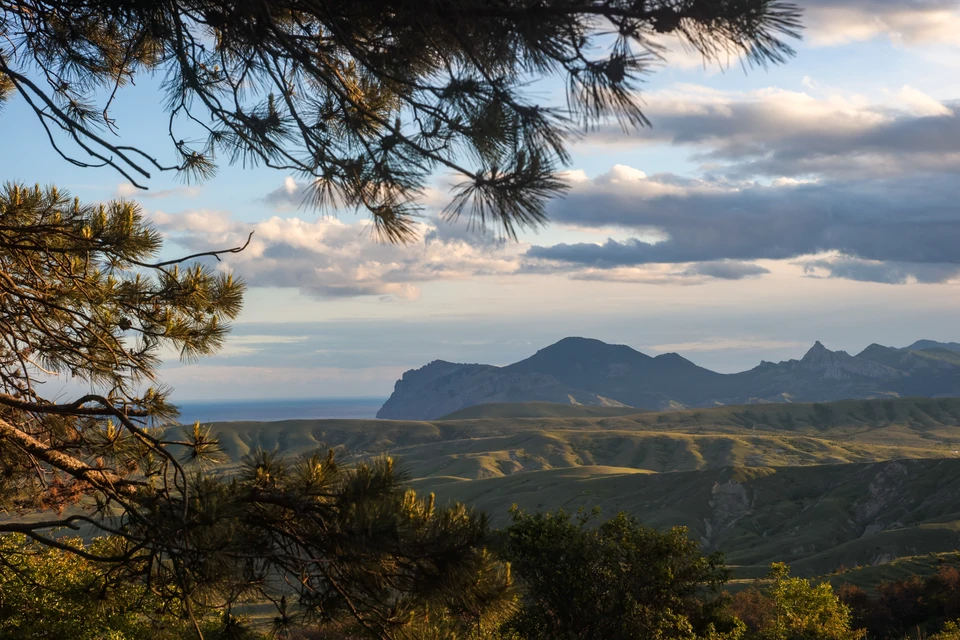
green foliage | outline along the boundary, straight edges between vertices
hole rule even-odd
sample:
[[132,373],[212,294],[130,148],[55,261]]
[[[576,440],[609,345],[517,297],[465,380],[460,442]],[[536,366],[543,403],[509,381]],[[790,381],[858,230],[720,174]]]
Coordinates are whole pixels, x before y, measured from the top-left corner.
[[[170,460],[144,455],[157,444],[141,418],[162,422],[175,415],[155,377],[161,348],[174,349],[186,360],[217,351],[240,308],[244,286],[230,275],[197,263],[181,267],[176,260],[166,265],[153,263],[162,247],[159,233],[148,225],[138,205],[119,201],[97,206],[84,205],[58,189],[9,184],[0,191],[0,306],[9,311],[0,315],[0,429],[7,443],[0,450],[0,504],[8,508],[61,508],[84,494],[116,498],[168,470]],[[75,402],[58,405],[41,395],[38,376],[65,375],[89,384],[93,392]],[[126,479],[135,474],[142,479],[134,481]]]
[[737,594],[734,598],[732,610],[747,623],[749,629],[748,638],[759,640],[858,640],[866,637],[866,630],[856,630],[852,628],[850,607],[843,603],[834,593],[830,584],[826,582],[814,584],[805,579],[790,577],[788,565],[782,563],[772,563],[768,577],[772,582],[761,592],[750,590]]
[[[851,584],[844,584],[838,592],[845,603],[850,606],[859,625],[865,628],[872,638],[899,638],[916,633],[928,633],[941,629],[943,625],[960,617],[960,569],[945,563],[948,559],[956,562],[957,558],[956,552],[950,556],[936,556],[916,559],[910,566],[914,572],[927,570],[927,574],[910,573],[900,578],[874,581],[869,591]],[[934,566],[925,567],[916,560],[924,560]]]
[[509,626],[527,640],[550,639],[596,639],[623,640],[635,638],[736,638],[739,628],[722,614],[717,594],[728,576],[718,556],[703,556],[698,545],[690,540],[681,527],[663,533],[640,525],[632,518],[622,513],[596,527],[588,526],[592,518],[582,513],[575,519],[563,511],[530,515],[514,509],[514,523],[506,529],[505,556],[510,560],[524,591],[520,612]]
[[[172,614],[177,610],[176,604],[157,597],[141,584],[122,580],[110,568],[88,560],[74,553],[38,544],[19,534],[0,535],[0,638],[14,640],[178,640],[196,637],[196,630],[190,622]],[[202,621],[204,636],[209,639],[253,640],[260,636],[245,629],[240,621],[230,618],[230,634],[223,616],[211,615]],[[92,553],[104,553],[116,546],[116,541],[102,537],[85,546],[79,539],[60,538],[61,543],[72,549]]]
[[437,508],[432,497],[420,498],[405,485],[388,457],[344,468],[331,453],[294,459],[258,450],[246,458],[237,473],[226,480],[204,473],[193,475],[185,502],[177,498],[153,504],[143,521],[150,529],[132,525],[125,530],[128,539],[177,540],[179,549],[170,553],[185,580],[154,562],[148,553],[136,553],[127,564],[151,575],[155,585],[173,595],[184,592],[190,601],[209,607],[223,607],[239,597],[277,602],[282,598],[291,600],[289,610],[282,610],[278,619],[283,627],[295,627],[310,620],[355,626],[359,631],[379,637],[407,638],[428,618],[454,633],[495,624],[491,621],[508,614],[513,600],[509,570],[485,549],[487,530],[486,518],[459,505]]
[[[481,628],[510,610],[512,599],[508,569],[485,551],[487,519],[460,506],[437,508],[408,489],[388,458],[344,468],[335,457],[313,450],[296,459],[257,449],[229,473],[216,473],[211,467],[222,456],[214,435],[204,427],[166,429],[176,412],[154,384],[162,348],[175,348],[185,360],[216,351],[240,305],[244,286],[229,275],[189,259],[157,261],[161,237],[146,222],[138,207],[126,201],[87,207],[58,190],[9,185],[0,195],[0,507],[16,511],[20,518],[0,520],[0,533],[26,533],[36,542],[92,562],[114,584],[146,585],[168,614],[202,624],[205,611],[225,611],[241,600],[292,603],[279,614],[281,627],[315,619],[354,627],[380,638],[401,637],[427,616],[452,630]],[[40,377],[68,374],[89,384],[91,392],[71,402],[57,403],[41,395]],[[111,534],[111,545],[88,548],[63,543],[50,532],[59,528]],[[80,594],[64,583],[64,606],[88,607]]]
[[940,632],[930,636],[930,640],[960,640],[960,621],[948,621]]
[[131,379],[149,379],[159,361],[156,352],[159,345],[179,351],[182,357],[190,359],[217,351],[230,327],[226,322],[238,314],[244,287],[227,274],[195,262],[182,270],[175,263],[166,268],[148,269],[161,250],[160,233],[148,225],[138,204],[119,200],[102,205],[84,205],[56,187],[40,188],[8,183],[0,192],[0,263],[4,304],[20,308],[20,319],[5,317],[0,329],[16,341],[4,344],[5,353],[37,354],[45,370],[58,374],[67,373],[84,381],[121,387]]
[[[324,208],[359,208],[371,213],[384,238],[404,241],[414,233],[412,217],[425,184],[439,170],[462,176],[447,214],[468,214],[507,233],[544,221],[544,202],[565,188],[555,171],[568,160],[567,144],[579,129],[617,120],[626,130],[647,124],[637,95],[640,81],[661,51],[654,36],[671,32],[709,59],[725,61],[739,57],[752,64],[780,63],[793,53],[783,40],[798,36],[799,9],[779,0],[707,0],[567,0],[563,2],[454,0],[427,3],[393,0],[371,2],[290,0],[279,5],[222,0],[110,1],[105,2],[28,0],[5,5],[0,17],[0,98],[19,93],[47,129],[56,150],[78,166],[110,165],[138,185],[155,170],[174,170],[195,181],[215,175],[215,158],[250,165],[264,165],[305,176],[312,187],[310,201]],[[173,162],[158,161],[158,152],[133,148],[102,134],[119,132],[109,113],[125,87],[146,73],[164,78]],[[553,76],[567,86],[567,99],[548,104],[536,103],[529,89],[531,79]]]
[[[291,602],[278,609],[277,628],[290,630],[314,623],[343,629],[348,634],[398,639],[487,637],[513,613],[515,600],[509,569],[484,548],[486,519],[459,506],[439,508],[405,488],[389,459],[342,469],[332,455],[289,460],[263,451],[248,457],[241,472],[229,480],[198,474],[191,479],[188,501],[154,501],[136,515],[142,524],[116,525],[119,536],[88,546],[46,537],[43,544],[28,543],[20,536],[0,537],[2,595],[11,612],[23,610],[29,618],[8,615],[5,624],[16,631],[11,637],[75,637],[60,631],[83,617],[91,639],[109,631],[117,639],[156,637],[157,629],[190,627],[188,619],[221,634],[225,622],[211,619],[207,611],[228,611],[237,601]],[[35,636],[26,636],[26,624],[37,628]],[[49,609],[50,615],[31,614]]]

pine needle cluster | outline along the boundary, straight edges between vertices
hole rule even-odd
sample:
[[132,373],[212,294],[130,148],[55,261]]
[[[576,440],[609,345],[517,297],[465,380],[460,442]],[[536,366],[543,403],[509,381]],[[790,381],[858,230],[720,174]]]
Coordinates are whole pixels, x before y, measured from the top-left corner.
[[[79,166],[111,165],[135,185],[144,185],[153,171],[175,171],[186,181],[204,180],[215,174],[219,162],[269,166],[302,176],[311,189],[306,202],[324,210],[357,209],[369,212],[382,239],[394,242],[410,240],[415,231],[414,220],[427,180],[440,171],[460,176],[446,215],[467,215],[479,226],[492,226],[507,236],[546,221],[545,202],[566,188],[556,171],[569,160],[568,144],[593,126],[618,122],[625,131],[648,124],[638,93],[643,77],[662,61],[664,34],[672,34],[707,60],[758,65],[781,62],[793,53],[786,41],[799,35],[799,9],[781,0],[390,0],[359,2],[347,0],[27,0],[0,3],[0,97],[19,95],[29,104],[62,157]],[[172,160],[165,163],[147,150],[120,144],[111,109],[124,87],[147,73],[163,77]],[[566,99],[548,100],[536,84],[548,77],[565,88]]]

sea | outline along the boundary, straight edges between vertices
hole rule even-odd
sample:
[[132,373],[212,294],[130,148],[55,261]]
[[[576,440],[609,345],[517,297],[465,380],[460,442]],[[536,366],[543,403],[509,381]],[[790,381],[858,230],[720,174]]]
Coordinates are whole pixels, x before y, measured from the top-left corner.
[[297,419],[373,419],[387,398],[360,397],[352,398],[283,399],[193,401],[173,401],[180,409],[180,420],[182,424],[234,421],[273,421]]

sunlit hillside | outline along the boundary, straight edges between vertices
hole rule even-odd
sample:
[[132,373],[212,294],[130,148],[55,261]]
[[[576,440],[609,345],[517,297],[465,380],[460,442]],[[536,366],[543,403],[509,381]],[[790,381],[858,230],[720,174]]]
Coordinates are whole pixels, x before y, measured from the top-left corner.
[[603,466],[660,472],[685,471],[730,466],[763,467],[866,462],[904,458],[945,458],[960,456],[960,399],[906,399],[877,401],[849,401],[819,404],[777,404],[599,417],[562,417],[565,412],[579,413],[583,407],[556,405],[529,406],[528,413],[544,406],[549,416],[506,418],[504,405],[483,405],[468,409],[477,419],[431,421],[300,420],[276,422],[236,422],[213,425],[228,458],[235,461],[257,447],[294,454],[322,448],[338,450],[354,458],[388,453],[398,459],[412,478],[447,476],[471,480],[534,471],[581,466]]
[[[724,551],[741,576],[761,575],[771,560],[790,561],[801,574],[823,574],[844,567],[890,562],[894,558],[952,550],[960,541],[960,400],[898,399],[809,404],[777,404],[654,413],[558,405],[483,405],[466,410],[474,418],[422,422],[343,420],[306,420],[269,423],[241,422],[212,425],[231,464],[259,447],[292,455],[333,448],[352,460],[391,455],[417,490],[435,493],[439,502],[462,501],[489,512],[495,526],[507,524],[512,503],[530,511],[598,506],[609,515],[623,509],[658,527],[682,525],[709,549]],[[583,415],[593,411],[620,415]]]

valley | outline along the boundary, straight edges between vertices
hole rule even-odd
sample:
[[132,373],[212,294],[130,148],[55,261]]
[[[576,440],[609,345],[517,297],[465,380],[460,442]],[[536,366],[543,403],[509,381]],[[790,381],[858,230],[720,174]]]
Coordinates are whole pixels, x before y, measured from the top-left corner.
[[507,524],[512,503],[527,511],[600,507],[607,516],[623,510],[656,527],[683,526],[709,550],[722,550],[740,578],[762,575],[771,561],[789,561],[799,575],[822,575],[847,567],[882,565],[898,559],[952,551],[960,546],[960,399],[902,399],[754,405],[664,412],[640,412],[623,408],[541,404],[485,404],[442,420],[416,421],[314,420],[221,423],[212,425],[230,466],[258,447],[293,456],[332,447],[349,461],[391,455],[417,492],[434,492],[439,503],[461,501],[487,512],[494,527]]

